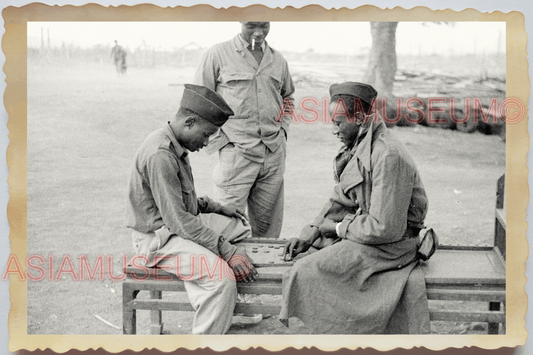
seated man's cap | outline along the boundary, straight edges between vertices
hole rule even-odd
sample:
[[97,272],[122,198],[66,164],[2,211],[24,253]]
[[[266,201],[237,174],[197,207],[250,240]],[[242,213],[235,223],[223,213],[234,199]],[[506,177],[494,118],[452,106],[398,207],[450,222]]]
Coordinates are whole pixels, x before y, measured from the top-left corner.
[[219,127],[223,125],[234,113],[222,97],[217,93],[203,86],[189,84],[185,84],[185,89],[180,104],[180,106],[192,111],[208,121]]
[[372,104],[372,100],[377,97],[377,91],[371,86],[367,84],[356,82],[343,82],[345,83],[335,84],[331,85],[329,90],[330,92],[330,97],[337,95],[349,95],[357,97],[364,101],[370,105]]

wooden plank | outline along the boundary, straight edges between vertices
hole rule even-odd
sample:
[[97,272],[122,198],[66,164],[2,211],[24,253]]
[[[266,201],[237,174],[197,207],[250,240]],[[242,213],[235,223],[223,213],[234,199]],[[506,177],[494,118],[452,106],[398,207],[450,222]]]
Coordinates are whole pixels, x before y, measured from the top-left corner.
[[[454,296],[445,296],[445,294],[457,294],[457,297],[464,297],[461,299],[468,299],[468,294],[475,295],[480,295],[477,297],[487,297],[487,301],[493,300],[496,301],[501,301],[505,300],[505,288],[500,285],[486,286],[479,286],[447,284],[441,284],[433,285],[431,284],[427,286],[428,297],[431,299],[439,299],[433,297],[437,297],[442,294],[443,299],[452,299]],[[273,280],[259,281],[252,283],[240,283],[237,285],[239,293],[282,295],[282,288],[281,281],[279,278],[278,282],[273,282]],[[129,283],[137,290],[161,291],[186,292],[183,281],[173,282],[149,281],[139,282],[141,281],[124,281],[124,283]],[[487,295],[494,295],[490,297]]]
[[[153,299],[145,300],[135,300],[131,302],[129,306],[134,309],[141,310],[151,310],[174,311],[194,311],[193,306],[187,303],[164,301]],[[235,313],[254,314],[279,314],[282,306],[276,305],[267,305],[259,303],[237,303],[235,307]]]
[[258,270],[259,276],[257,280],[257,281],[264,280],[273,281],[275,280],[281,282],[283,275],[284,272],[289,270],[291,268],[284,268],[286,269],[279,268],[274,268],[276,269],[275,271],[277,272],[270,271],[272,270],[264,271],[265,269]]
[[259,294],[282,295],[282,289],[281,284],[273,284],[255,283],[239,284],[237,286],[238,293],[251,294]]
[[504,209],[496,209],[496,218],[503,227],[505,230],[506,228],[506,210]]
[[[502,259],[493,248],[477,248],[474,250],[468,250],[464,249],[458,250],[444,249],[440,249],[435,253],[430,261],[421,264],[423,270],[426,278],[426,284],[430,286],[435,285],[450,284],[455,285],[477,285],[491,287],[495,285],[505,285],[505,266]],[[259,269],[259,279],[256,281],[267,280],[281,282],[284,272],[290,269],[290,265],[285,267],[270,267],[263,269]],[[180,281],[177,277],[163,270],[156,270],[151,267],[148,271],[148,278],[161,283],[176,283],[165,280]],[[126,270],[128,276],[128,280],[134,280],[134,275],[141,276],[146,276],[146,270],[129,267]],[[147,289],[156,290],[153,285],[148,288],[146,286],[139,289]],[[141,283],[148,282],[142,278],[138,281]],[[161,286],[161,290],[166,290],[165,286]]]
[[505,261],[506,257],[506,230],[496,218],[495,220],[495,229],[494,244],[496,252],[501,256],[504,261]]
[[[158,335],[162,333],[163,329],[162,316],[162,311],[160,310],[154,310],[150,311],[150,316],[151,322],[150,333],[154,335]],[[161,300],[162,298],[162,292],[160,291],[150,291],[151,298]]]
[[134,309],[141,310],[151,310],[174,311],[194,311],[194,309],[190,303],[180,302],[165,301],[154,299],[150,299],[142,300],[136,299],[130,302],[130,306]]
[[[505,313],[501,311],[483,311],[475,312],[453,311],[449,310],[445,311],[441,310],[430,309],[430,321],[437,321],[473,322],[505,323]],[[139,310],[185,311],[194,311],[193,307],[188,303],[184,303],[156,300],[134,300],[128,305],[130,309]],[[235,309],[235,313],[252,314],[266,314],[275,315],[280,314],[281,306],[277,305],[268,305],[256,303],[237,303]]]
[[505,174],[504,174],[498,179],[497,183],[496,204],[496,208],[499,209],[504,209],[505,207]]
[[132,284],[134,288],[138,290],[160,291],[185,292],[184,282],[180,280],[169,282],[151,280],[141,281],[125,280],[124,283]]
[[471,312],[455,311],[450,311],[434,310],[430,309],[430,321],[444,321],[467,322],[477,322],[500,323],[505,323],[505,313],[501,311],[494,312],[488,311]]
[[[239,293],[258,294],[264,294],[281,295],[281,279],[279,279],[279,283],[271,280],[261,281],[256,281],[252,283],[238,283],[237,288]],[[133,285],[133,288],[137,290],[160,291],[185,292],[186,290],[183,281],[165,282],[152,280],[142,281],[127,281],[124,283],[129,283]]]
[[426,283],[433,283],[470,284],[474,285],[479,284],[505,284],[505,268],[496,256],[494,250],[486,251],[452,250],[437,250],[429,262],[420,264],[425,275]]
[[130,305],[137,295],[139,291],[135,290],[131,286],[123,282],[122,289],[123,305],[122,309],[123,325],[123,334],[136,334],[136,313],[135,309],[131,308]]
[[[152,280],[165,282],[171,281],[184,282],[176,276],[176,275],[169,273],[164,270],[156,268],[148,268],[148,274],[145,269],[140,269],[129,266],[124,270],[128,280],[132,280],[142,282]],[[257,280],[281,280],[284,272],[290,269],[291,265],[274,265],[268,264],[258,270],[259,276]]]
[[159,268],[138,268],[131,266],[127,266],[124,271],[128,279],[139,281],[157,280],[158,281],[181,281],[177,276]]
[[439,251],[446,250],[451,251],[449,250],[458,251],[472,251],[489,252],[493,250],[493,246],[491,245],[440,245],[439,244],[438,249]]
[[262,244],[285,245],[288,241],[283,239],[261,238],[247,238],[243,240],[235,244],[235,245],[254,244]]
[[505,285],[505,278],[477,277],[462,278],[462,277],[455,275],[447,278],[443,276],[438,276],[434,277],[426,275],[426,285],[440,285],[444,284],[457,285],[468,285],[468,289],[477,286],[482,287],[485,285],[492,287],[496,285]]
[[[488,334],[498,334],[499,332],[499,324],[497,323],[489,323],[488,326]],[[493,311],[492,312],[501,310],[501,303],[499,302],[490,302],[489,305],[489,311]]]
[[270,305],[255,303],[237,303],[235,307],[235,313],[243,313],[246,315],[256,314],[260,314],[279,315],[281,309],[281,305]]
[[494,246],[500,253],[503,258],[506,259],[506,218],[505,195],[505,173],[498,180],[497,184],[496,203],[496,212],[494,238]]
[[505,291],[497,291],[475,290],[465,290],[443,289],[427,289],[427,295],[428,299],[433,300],[461,301],[480,301],[495,302],[493,301],[505,302],[506,298],[506,294]]
[[506,289],[505,284],[465,284],[443,283],[426,283],[426,290],[438,289],[442,289],[464,291],[477,291],[481,290],[486,291],[498,291],[505,292]]
[[505,275],[505,261],[497,248],[491,253],[487,253],[486,255],[489,261],[493,267],[493,269],[502,274]]
[[285,267],[294,265],[294,261],[287,262],[285,261],[281,261],[281,260],[278,262],[274,261],[274,262],[265,263],[257,262],[253,262],[253,265],[257,268],[255,269],[263,268],[276,267],[283,268],[287,268]]

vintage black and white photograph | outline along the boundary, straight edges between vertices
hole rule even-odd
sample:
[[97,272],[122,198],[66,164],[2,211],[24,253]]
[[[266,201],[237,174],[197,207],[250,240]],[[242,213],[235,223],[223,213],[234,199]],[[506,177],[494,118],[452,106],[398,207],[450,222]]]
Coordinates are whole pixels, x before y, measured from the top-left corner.
[[27,213],[28,282],[27,287],[27,334],[32,335],[61,334],[402,334],[477,335],[506,333],[506,228],[505,185],[506,157],[506,96],[506,22],[233,22],[29,22],[27,26]]

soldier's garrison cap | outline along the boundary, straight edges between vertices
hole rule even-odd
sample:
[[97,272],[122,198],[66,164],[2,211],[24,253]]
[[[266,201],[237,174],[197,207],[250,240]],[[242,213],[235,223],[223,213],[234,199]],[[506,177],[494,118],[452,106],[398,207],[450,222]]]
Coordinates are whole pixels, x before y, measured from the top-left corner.
[[234,113],[222,97],[217,93],[204,86],[189,84],[185,84],[185,89],[180,104],[180,106],[190,110],[194,112],[206,120],[219,127],[223,125]]
[[372,104],[372,100],[377,97],[377,91],[370,85],[362,83],[356,82],[343,82],[345,83],[335,84],[331,85],[329,90],[330,94],[330,98],[336,95],[349,95],[357,97],[364,101],[370,105]]

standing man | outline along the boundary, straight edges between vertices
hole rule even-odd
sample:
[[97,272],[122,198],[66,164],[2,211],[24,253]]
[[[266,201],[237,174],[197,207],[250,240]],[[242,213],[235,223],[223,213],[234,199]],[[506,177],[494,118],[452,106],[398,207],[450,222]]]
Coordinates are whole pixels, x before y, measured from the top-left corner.
[[283,217],[284,179],[287,134],[291,117],[280,115],[283,109],[291,109],[294,88],[286,61],[280,53],[270,47],[265,39],[270,29],[270,22],[241,22],[241,33],[229,41],[215,45],[206,52],[197,70],[195,77],[196,84],[205,86],[218,93],[224,98],[234,112],[215,137],[209,142],[208,153],[219,152],[219,161],[213,172],[213,178],[215,185],[215,198],[222,202],[235,204],[238,208],[247,209],[253,237],[278,238],[281,231]]
[[251,234],[242,211],[232,206],[222,205],[207,197],[197,198],[188,154],[206,147],[210,135],[215,133],[233,112],[219,95],[204,87],[186,84],[178,112],[172,121],[150,135],[137,151],[129,182],[129,191],[126,210],[126,226],[131,229],[136,254],[143,259],[148,267],[157,266],[182,278],[191,303],[196,312],[193,324],[193,334],[224,334],[231,324],[237,294],[236,281],[254,282],[257,273],[245,251],[229,243],[243,239]]
[[[334,161],[334,173],[336,184],[333,193],[315,220],[301,231],[299,238],[292,238],[285,246],[284,254],[288,260],[311,249],[315,252],[297,261],[283,280],[283,303],[280,318],[285,320],[297,316],[315,333],[342,334],[380,334],[385,332],[418,334],[429,333],[429,312],[423,273],[417,267],[417,237],[424,224],[428,202],[418,169],[407,149],[389,131],[373,110],[373,103],[378,93],[369,85],[352,81],[330,86],[330,112],[333,123],[333,132],[344,144]],[[397,309],[401,297],[405,297],[401,308]]]

